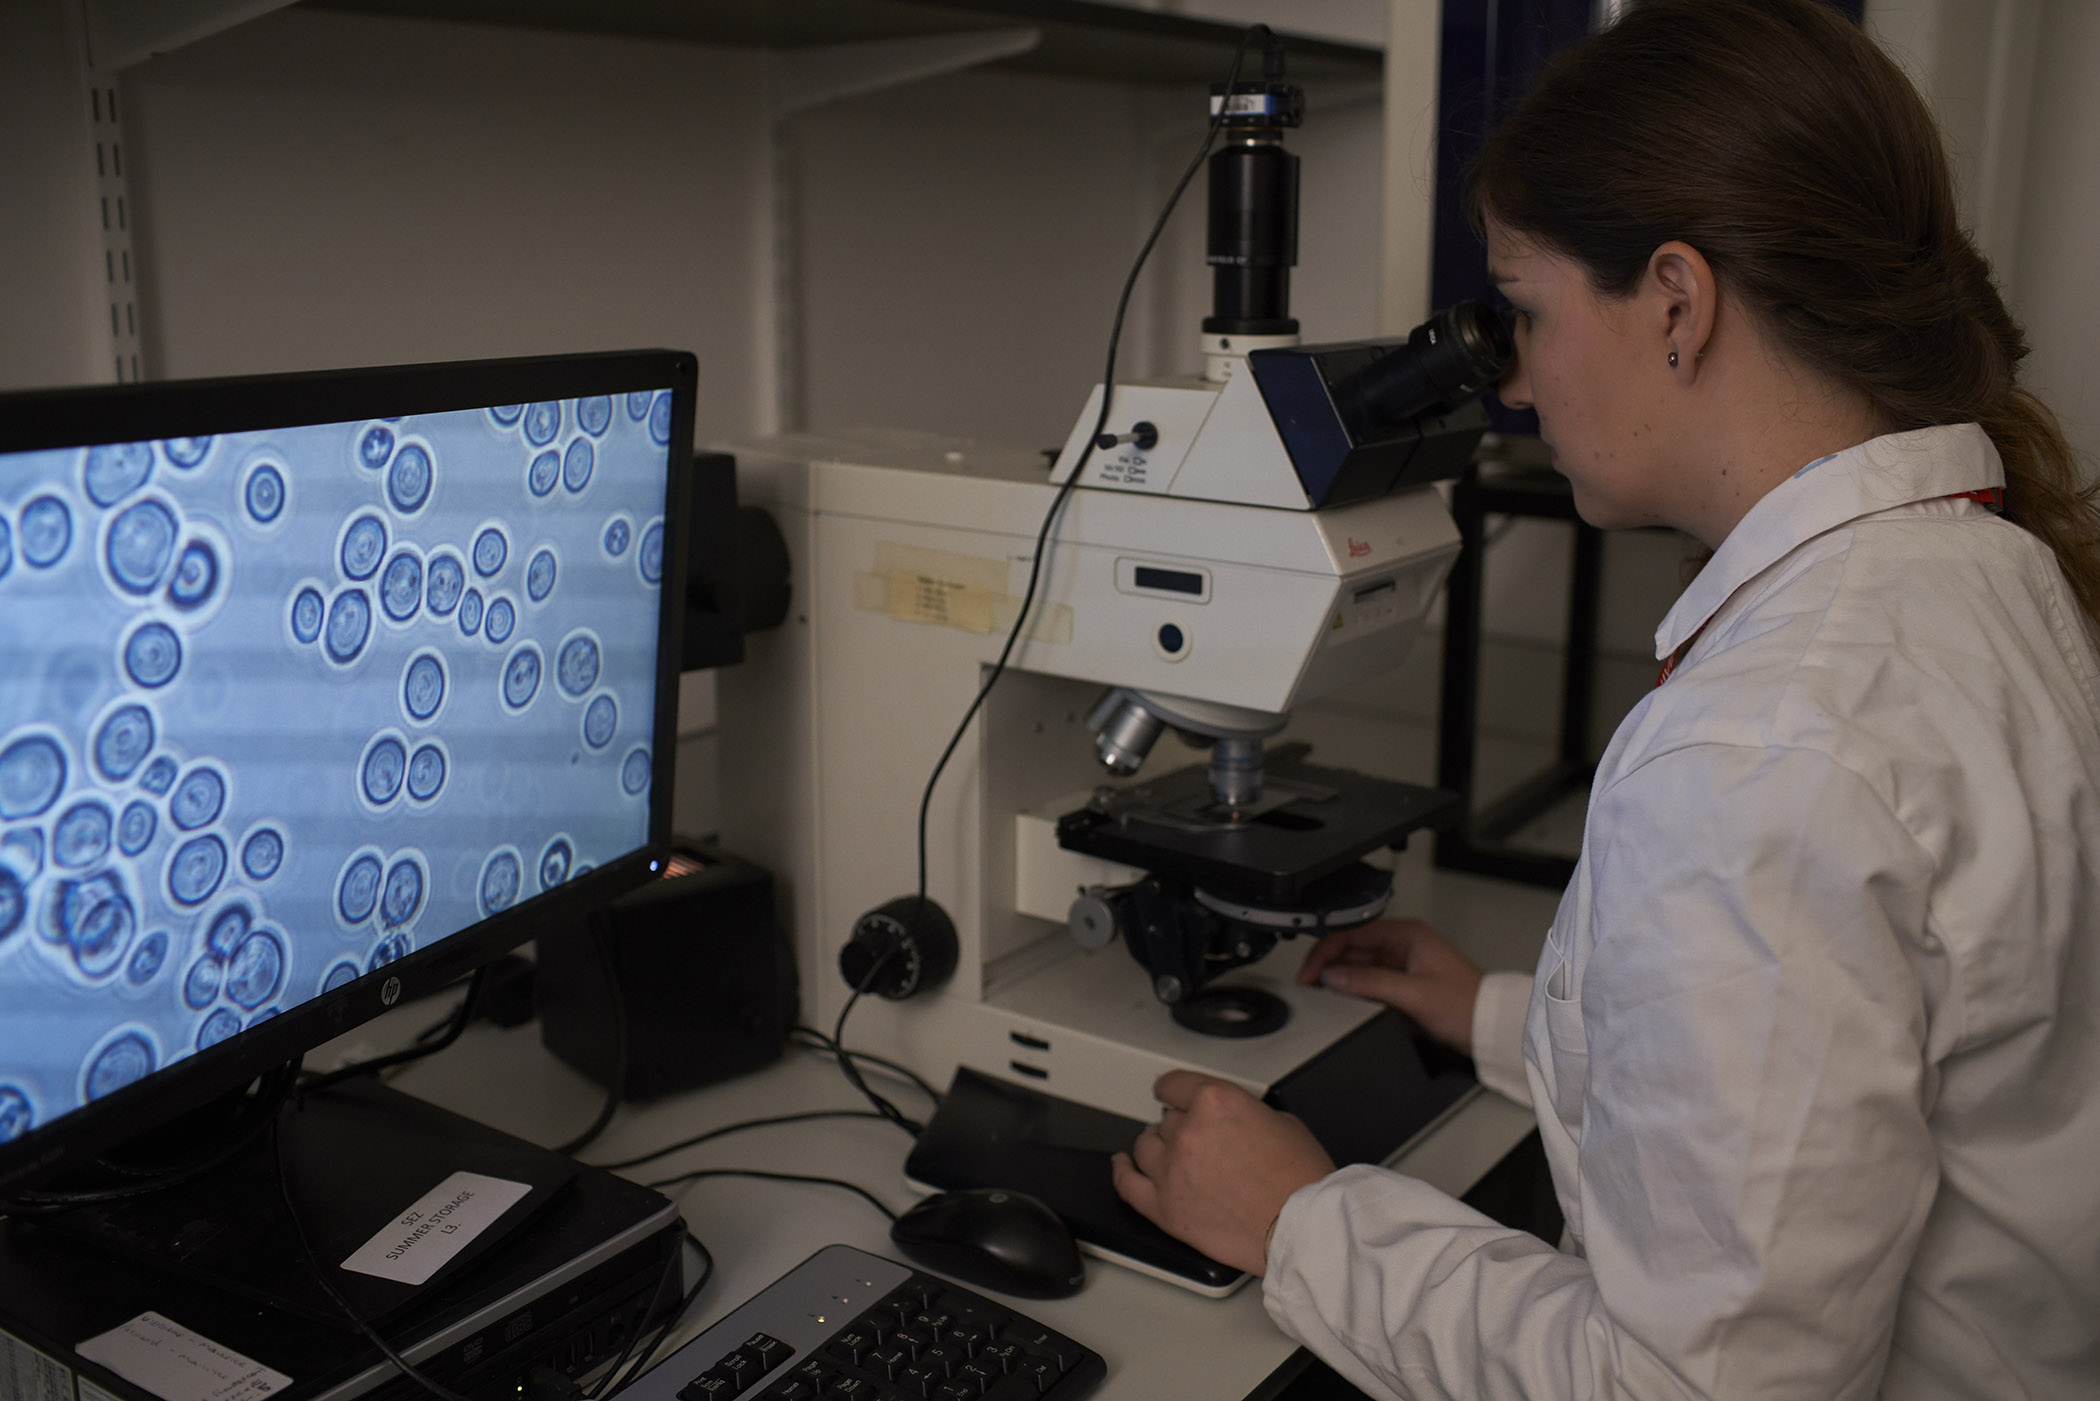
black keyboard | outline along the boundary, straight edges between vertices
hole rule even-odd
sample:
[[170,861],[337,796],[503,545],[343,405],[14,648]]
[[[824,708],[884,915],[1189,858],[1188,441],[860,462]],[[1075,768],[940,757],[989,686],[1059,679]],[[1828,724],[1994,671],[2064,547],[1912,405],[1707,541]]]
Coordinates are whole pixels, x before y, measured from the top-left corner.
[[768,1401],[1074,1401],[1096,1388],[1107,1371],[1102,1357],[1007,1306],[949,1281],[845,1245],[822,1249],[620,1391],[613,1401],[705,1401],[746,1396]]

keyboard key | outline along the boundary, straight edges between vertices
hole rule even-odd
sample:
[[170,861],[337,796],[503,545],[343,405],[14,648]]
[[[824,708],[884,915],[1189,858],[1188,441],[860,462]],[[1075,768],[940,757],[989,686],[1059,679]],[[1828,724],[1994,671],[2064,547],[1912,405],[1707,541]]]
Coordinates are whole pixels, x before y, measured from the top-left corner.
[[923,1398],[929,1396],[934,1388],[946,1380],[942,1374],[933,1368],[913,1364],[904,1368],[891,1380],[908,1395]]
[[1047,1391],[1060,1379],[1061,1373],[1053,1360],[1028,1354],[1015,1367],[1013,1374],[1032,1379],[1040,1391]]
[[722,1377],[733,1382],[737,1392],[749,1389],[764,1375],[767,1369],[755,1358],[738,1350],[726,1355],[710,1371],[709,1375]]
[[896,1311],[879,1307],[856,1322],[854,1328],[870,1337],[877,1344],[887,1343],[901,1325],[900,1316]]
[[877,1401],[878,1395],[876,1383],[862,1376],[842,1375],[835,1378],[827,1395],[837,1401]]
[[818,1393],[806,1383],[792,1376],[778,1382],[763,1394],[759,1401],[817,1401]]
[[960,1322],[949,1329],[946,1340],[962,1346],[967,1353],[973,1357],[992,1342],[992,1332],[980,1323]]
[[738,1350],[759,1360],[767,1370],[777,1366],[792,1355],[793,1349],[787,1344],[764,1333],[754,1333]]
[[1019,1344],[1026,1352],[1051,1358],[1056,1364],[1060,1374],[1069,1370],[1080,1358],[1082,1351],[1068,1339],[1037,1324],[1016,1331],[1007,1339]]
[[1013,1371],[1024,1355],[1018,1345],[1010,1342],[998,1341],[990,1344],[978,1350],[974,1355],[975,1360],[995,1364],[1002,1373],[1009,1373]]
[[820,1397],[826,1394],[836,1373],[833,1367],[812,1357],[794,1369],[791,1376],[807,1385]]
[[933,1393],[931,1401],[976,1401],[980,1394],[979,1390],[974,1383],[952,1379],[939,1385]]
[[974,1360],[957,1369],[952,1378],[972,1380],[980,1391],[987,1389],[994,1383],[1003,1379],[1004,1373],[996,1363],[988,1363],[978,1360]]
[[935,1344],[921,1350],[916,1359],[918,1365],[934,1370],[944,1376],[952,1376],[959,1367],[970,1360],[967,1353],[958,1346],[943,1343]]
[[1040,1394],[1031,1378],[1018,1375],[1010,1375],[1003,1378],[984,1393],[980,1401],[1036,1401]]
[[890,1340],[891,1345],[903,1350],[916,1360],[923,1351],[934,1344],[934,1339],[916,1331],[907,1329],[895,1333]]
[[690,1382],[677,1393],[678,1401],[719,1401],[736,1396],[740,1389],[734,1381],[710,1372]]
[[889,1381],[895,1381],[899,1373],[911,1364],[911,1356],[903,1350],[892,1346],[872,1349],[862,1357],[860,1364],[863,1368]]
[[911,1326],[917,1331],[927,1334],[935,1340],[944,1340],[954,1326],[956,1321],[952,1315],[944,1312],[922,1311],[911,1319]]
[[858,1365],[863,1355],[875,1347],[877,1340],[857,1328],[847,1328],[836,1335],[826,1348],[827,1353],[849,1364]]

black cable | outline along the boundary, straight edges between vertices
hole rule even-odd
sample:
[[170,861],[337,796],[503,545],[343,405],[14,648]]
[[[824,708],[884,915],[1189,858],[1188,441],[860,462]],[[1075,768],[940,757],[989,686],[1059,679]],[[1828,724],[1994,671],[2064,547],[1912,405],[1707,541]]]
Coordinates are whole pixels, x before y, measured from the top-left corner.
[[742,1121],[719,1127],[623,1161],[590,1165],[602,1171],[622,1171],[715,1139],[751,1129],[814,1120],[840,1118],[885,1119],[879,1112],[869,1110],[842,1109],[807,1111]]
[[995,663],[932,770],[923,793],[917,816],[917,896],[922,905],[927,897],[927,824],[931,799],[943,770],[990,692],[1000,678],[1024,628],[1038,586],[1052,526],[1084,470],[1096,442],[1106,429],[1115,388],[1114,373],[1123,323],[1137,279],[1184,191],[1207,157],[1231,105],[1230,100],[1248,45],[1259,33],[1268,42],[1275,38],[1267,25],[1256,24],[1245,30],[1237,47],[1221,99],[1196,154],[1176,184],[1130,268],[1117,302],[1102,381],[1103,391],[1099,413],[1070,474],[1059,487],[1039,527],[1022,604]]
[[270,1133],[272,1157],[280,1196],[299,1243],[301,1257],[312,1277],[342,1312],[402,1374],[443,1401],[468,1401],[464,1397],[419,1370],[392,1346],[370,1323],[363,1318],[327,1277],[317,1257],[294,1203],[282,1154],[281,1134],[277,1130],[277,1120],[273,1119]]
[[81,1207],[105,1205],[147,1196],[197,1179],[243,1155],[275,1124],[279,1111],[292,1091],[298,1068],[296,1058],[259,1077],[233,1114],[230,1123],[212,1135],[206,1147],[190,1156],[163,1163],[144,1165],[128,1164],[104,1155],[93,1160],[90,1167],[124,1180],[100,1186],[26,1191],[0,1200],[0,1216],[22,1217],[52,1215]]
[[469,981],[467,992],[442,1036],[433,1041],[415,1043],[405,1049],[307,1078],[299,1086],[302,1092],[317,1091],[356,1077],[367,1075],[434,1054],[456,1042],[472,1019],[482,988],[486,970],[485,966],[476,970]]
[[864,1198],[893,1223],[899,1214],[858,1184],[836,1178],[743,1169],[701,1169],[645,1184],[652,1189],[663,1190],[683,1185],[703,1178],[720,1177],[742,1177],[835,1186],[846,1189]]
[[[589,1401],[595,1401],[606,1393],[614,1377],[626,1363],[648,1326],[650,1310],[663,1295],[667,1285],[681,1266],[684,1241],[683,1237],[673,1248],[648,1303],[637,1311],[632,1328],[617,1355],[601,1375],[598,1385],[585,1394]],[[673,1317],[684,1308],[682,1304]]]
[[621,1102],[630,1053],[628,1019],[623,994],[612,959],[609,933],[602,928],[594,928],[586,934],[592,941],[596,964],[605,981],[614,1030],[615,1054],[605,1100],[597,1117],[582,1133],[549,1151],[572,1156],[598,1138],[610,1122]]
[[600,1385],[607,1395],[633,1381],[647,1369],[650,1360],[711,1279],[714,1269],[713,1257],[696,1235],[688,1228],[684,1240],[700,1255],[701,1267],[699,1275],[683,1297],[675,1310],[666,1318],[656,1334],[631,1365],[627,1375],[616,1385]]
[[857,1062],[865,1062],[890,1072],[894,1075],[911,1083],[937,1107],[942,1101],[942,1094],[922,1077],[904,1065],[866,1051],[845,1051],[817,1028],[798,1024],[791,1031],[804,1038],[797,1043],[809,1049],[833,1056],[849,1055]]
[[[923,1124],[906,1116],[892,1102],[869,1086],[859,1073],[850,1054],[842,1054],[838,1056],[839,1067],[849,1083],[867,1099],[881,1115],[915,1138],[923,1129]],[[894,943],[872,962],[855,987],[840,1013],[829,1041],[835,1046],[843,1048],[843,1029],[848,1015],[887,964],[905,949],[905,944],[900,941]]]

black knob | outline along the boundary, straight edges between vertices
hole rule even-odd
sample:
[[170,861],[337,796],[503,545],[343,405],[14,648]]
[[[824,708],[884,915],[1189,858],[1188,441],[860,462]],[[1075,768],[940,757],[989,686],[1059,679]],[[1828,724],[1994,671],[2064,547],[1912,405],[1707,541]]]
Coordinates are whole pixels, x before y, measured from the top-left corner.
[[839,957],[840,972],[850,986],[898,1001],[939,985],[953,975],[959,958],[959,941],[952,921],[935,901],[910,894],[891,901],[860,917]]

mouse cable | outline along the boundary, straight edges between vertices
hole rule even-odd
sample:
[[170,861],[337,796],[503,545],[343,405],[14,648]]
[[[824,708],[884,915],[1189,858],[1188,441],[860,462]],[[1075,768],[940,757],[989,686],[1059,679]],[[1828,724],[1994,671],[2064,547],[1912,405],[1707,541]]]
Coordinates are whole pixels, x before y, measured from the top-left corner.
[[844,1050],[818,1029],[805,1025],[797,1025],[791,1029],[798,1039],[796,1043],[807,1049],[831,1056],[849,1055],[858,1063],[867,1063],[909,1082],[938,1107],[943,1097],[929,1082],[904,1065],[866,1051]]
[[1225,85],[1225,97],[1220,99],[1197,152],[1176,183],[1133,262],[1117,300],[1102,381],[1103,392],[1099,413],[1070,474],[1057,490],[1037,532],[1028,580],[1020,608],[993,666],[931,772],[919,804],[916,829],[918,901],[923,905],[927,897],[927,826],[930,803],[939,778],[978,711],[1001,676],[1024,628],[1040,579],[1052,528],[1108,422],[1115,386],[1115,368],[1124,320],[1137,280],[1182,195],[1209,154],[1226,117],[1248,47],[1258,34],[1268,46],[1276,37],[1266,24],[1251,25],[1241,35]]
[[688,1226],[680,1246],[690,1245],[700,1258],[700,1271],[675,1308],[670,1312],[649,1342],[635,1357],[626,1375],[616,1383],[612,1380],[626,1356],[616,1360],[589,1394],[592,1399],[607,1395],[632,1382],[647,1369],[652,1358],[713,1277],[716,1261],[697,1236]]
[[764,1127],[822,1119],[847,1118],[883,1120],[887,1117],[873,1110],[851,1109],[837,1109],[800,1112],[737,1122],[716,1128],[631,1158],[616,1162],[589,1165],[603,1171],[622,1171],[709,1141],[736,1133]]
[[279,1194],[299,1245],[301,1257],[310,1275],[342,1312],[404,1376],[442,1401],[467,1401],[463,1396],[419,1370],[388,1342],[355,1308],[327,1276],[319,1261],[294,1202],[282,1153],[281,1136],[274,1121],[270,1133],[270,1146]]
[[853,1192],[867,1201],[894,1224],[900,1215],[862,1186],[842,1179],[828,1177],[755,1170],[754,1169],[699,1169],[642,1185],[660,1191],[688,1184],[699,1179],[718,1177],[739,1177],[834,1186]]

